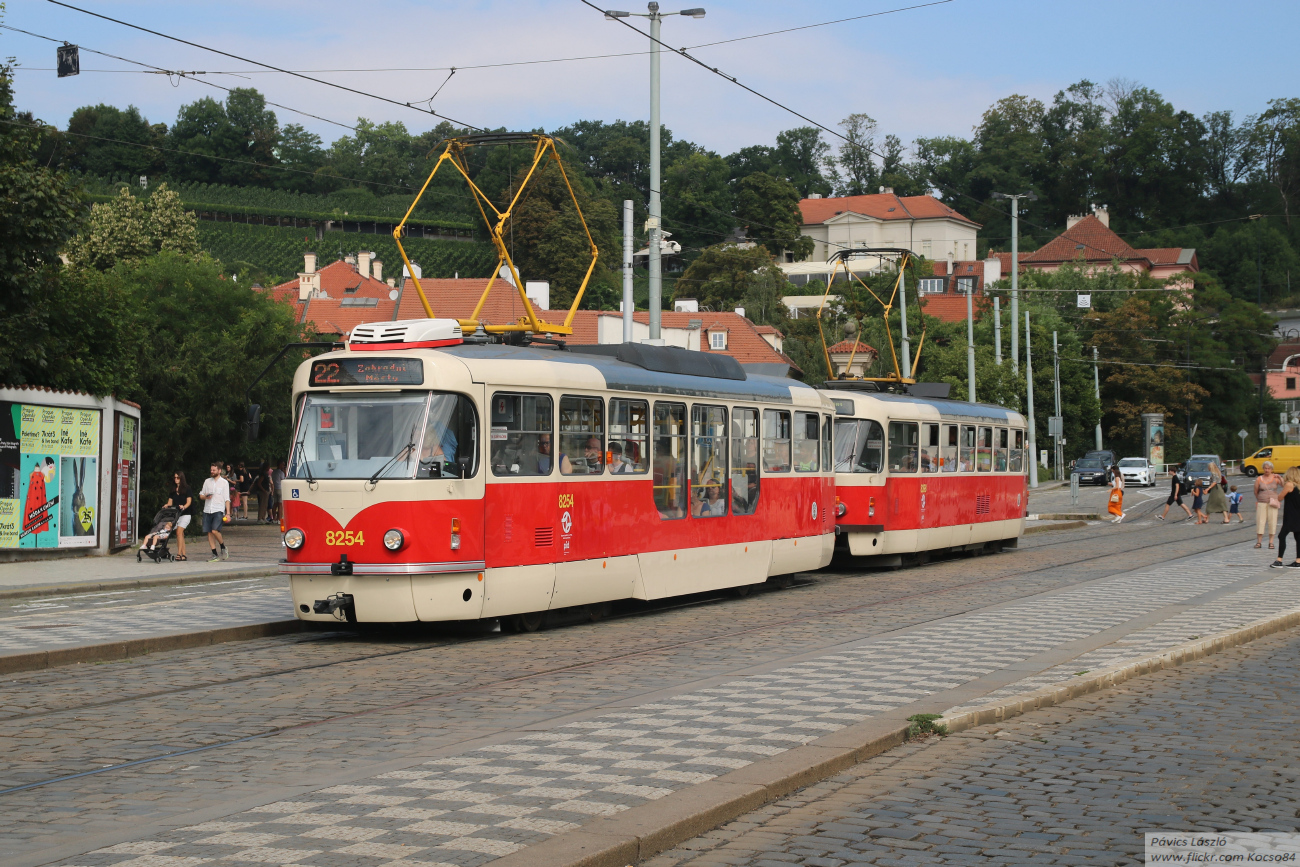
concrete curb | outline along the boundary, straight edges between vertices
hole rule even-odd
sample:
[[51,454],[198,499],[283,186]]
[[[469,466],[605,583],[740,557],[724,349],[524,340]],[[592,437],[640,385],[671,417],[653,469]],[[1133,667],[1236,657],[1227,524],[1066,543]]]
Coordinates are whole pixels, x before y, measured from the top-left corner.
[[175,586],[278,575],[278,566],[265,566],[246,569],[170,575],[146,578],[113,579],[101,581],[43,585],[30,585],[0,589],[0,600],[43,597],[70,594],[119,590],[139,589],[161,586]]
[[[827,778],[906,742],[908,725],[884,716],[870,719],[716,779],[587,824],[578,830],[561,834],[494,861],[492,867],[626,867],[653,856],[805,786]],[[1174,667],[1300,624],[1300,611],[1262,620],[1244,627],[1179,646],[1139,661],[1100,671],[1089,677],[1028,693],[936,721],[946,723],[951,733],[1010,718],[1113,686],[1139,675]]]
[[[1099,514],[1077,513],[1040,513],[1029,515],[1027,519],[1067,521],[1092,521],[1101,520],[1103,516]],[[1107,518],[1114,517],[1107,514]]]
[[52,668],[75,663],[104,662],[137,657],[161,651],[185,649],[306,631],[313,628],[313,624],[298,620],[289,620],[214,629],[198,632],[169,635],[0,656],[0,675]]
[[1023,531],[1023,535],[1028,535],[1054,531],[1079,529],[1088,526],[1088,522],[1083,520],[1073,521],[1028,527]]
[[947,725],[951,733],[1007,719],[1041,708],[1054,706],[1081,696],[1120,684],[1135,677],[1173,667],[1238,646],[1300,624],[1300,610],[1258,621],[1240,628],[1183,644],[1148,658],[1102,670],[1067,682],[1018,695],[950,717],[946,716],[940,722]]

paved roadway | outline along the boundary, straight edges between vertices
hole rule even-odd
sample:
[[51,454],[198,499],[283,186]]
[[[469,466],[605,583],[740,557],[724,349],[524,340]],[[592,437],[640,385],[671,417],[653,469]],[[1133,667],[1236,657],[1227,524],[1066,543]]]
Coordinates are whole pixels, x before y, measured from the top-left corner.
[[0,689],[0,860],[7,864],[161,867],[254,862],[328,865],[482,864],[594,818],[675,793],[874,715],[923,703],[943,710],[1000,690],[1074,676],[1088,653],[1118,660],[1300,606],[1300,574],[1263,568],[1269,552],[1253,550],[1251,528],[1141,523],[1031,536],[1016,553],[935,563],[927,568],[868,574],[841,568],[803,577],[795,587],[738,598],[717,596],[641,610],[611,620],[516,637],[429,629],[302,634],[10,676]]
[[1300,690],[1300,636],[1291,630],[1182,667],[1133,680],[1121,687],[998,724],[906,745],[645,861],[645,867],[717,867],[742,864],[758,867],[946,864],[959,865],[1141,865],[1146,831],[1299,831],[1300,782],[1293,771],[1300,765],[1295,697]]

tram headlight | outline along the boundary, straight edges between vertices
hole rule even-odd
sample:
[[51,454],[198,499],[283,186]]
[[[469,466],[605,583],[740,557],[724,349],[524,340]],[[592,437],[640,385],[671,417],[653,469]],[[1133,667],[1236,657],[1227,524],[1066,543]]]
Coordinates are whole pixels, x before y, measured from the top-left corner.
[[383,543],[386,548],[391,551],[396,551],[402,548],[404,544],[404,534],[399,530],[394,528],[386,531],[383,537]]
[[847,505],[837,499],[836,506],[836,511],[835,513],[837,518],[842,518],[847,512]]
[[301,529],[293,528],[285,532],[283,538],[285,546],[292,550],[297,550],[301,548],[305,541],[305,535]]

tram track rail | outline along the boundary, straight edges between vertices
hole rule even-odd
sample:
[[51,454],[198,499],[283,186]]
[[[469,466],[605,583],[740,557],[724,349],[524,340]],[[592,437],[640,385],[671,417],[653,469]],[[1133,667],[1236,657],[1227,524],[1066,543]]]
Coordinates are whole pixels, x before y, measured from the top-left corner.
[[[1086,557],[1064,557],[1058,562],[988,578],[899,595],[860,604],[812,612],[739,629],[653,646],[453,689],[319,719],[275,727],[252,735],[210,743],[75,773],[57,776],[0,790],[0,797],[91,776],[106,774],[314,728],[460,696],[513,686],[529,681],[574,672],[795,624],[808,622],[1029,577],[1061,567],[1119,557],[1151,547],[1148,541]],[[173,689],[6,718],[1,723],[71,713],[181,693],[343,665],[369,660],[400,656],[490,638],[491,633],[413,647],[261,673]],[[714,596],[620,614],[610,619],[622,619],[726,601],[724,597]],[[1058,551],[1097,541],[1093,536],[1054,543],[1051,548]],[[914,628],[952,617],[951,612],[902,624],[895,628]],[[1205,553],[1239,543],[1236,539],[1188,553]],[[1095,577],[1062,584],[1057,590],[1092,581]],[[796,586],[811,587],[818,585],[814,580]],[[1207,531],[1213,536],[1225,535],[1223,530]],[[935,561],[932,565],[937,567],[947,561]],[[886,635],[892,628],[875,634]]]

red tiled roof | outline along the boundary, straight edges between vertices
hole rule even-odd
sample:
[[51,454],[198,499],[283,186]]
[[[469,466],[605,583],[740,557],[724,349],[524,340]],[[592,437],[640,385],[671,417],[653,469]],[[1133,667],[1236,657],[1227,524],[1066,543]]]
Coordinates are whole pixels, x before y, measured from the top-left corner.
[[[341,259],[318,270],[321,295],[312,297],[303,302],[298,299],[299,283],[297,279],[263,290],[277,300],[291,305],[299,323],[311,323],[318,333],[346,335],[354,326],[365,323],[392,319],[397,303],[389,297],[394,290],[384,282],[370,277],[362,277],[354,267]],[[349,299],[373,299],[375,304],[367,306],[354,306]]]
[[[1011,252],[990,252],[989,257],[998,259],[1000,263],[1000,273],[1005,276],[1009,276],[1011,272]],[[1024,263],[1026,259],[1030,254],[1026,252],[1018,252],[1018,257],[1021,264],[1021,273],[1024,273]]]
[[754,328],[757,333],[762,334],[774,334],[783,337],[783,333],[774,327],[766,325],[755,325]]
[[[423,278],[418,281],[436,316],[442,318],[469,319],[488,282],[485,278]],[[514,323],[527,313],[516,289],[506,281],[493,277],[491,290],[478,317],[489,324],[498,325]],[[419,319],[427,316],[413,281],[407,278],[403,289],[395,319]],[[562,321],[563,314],[549,313],[541,318],[554,322]]]
[[[703,352],[715,352],[709,348],[708,331],[726,330],[728,334],[728,348],[717,353],[729,355],[742,364],[759,363],[785,364],[796,370],[800,370],[787,355],[774,349],[761,335],[757,328],[750,320],[733,312],[695,313],[663,311],[661,321],[663,328],[688,329],[694,319],[700,322],[699,350]],[[598,316],[622,317],[618,312],[578,310],[573,323],[574,333],[569,339],[574,344],[598,344]],[[634,321],[648,325],[649,317],[648,311],[634,312]]]
[[893,220],[952,219],[978,226],[978,224],[931,196],[919,196],[901,197],[891,193],[885,193],[837,198],[803,199],[799,202],[803,225],[823,223],[844,212],[850,212],[864,216],[887,221]]
[[1145,258],[1092,214],[1080,220],[1073,226],[1038,250],[1027,255],[1022,261],[1029,263],[1062,263],[1081,258],[1091,262],[1106,262],[1116,258],[1123,261]]
[[[827,353],[851,353],[855,352],[855,341],[846,339],[839,342],[827,348]],[[878,351],[866,343],[859,340],[856,343],[856,352],[861,355],[868,355],[875,357],[879,355]]]

